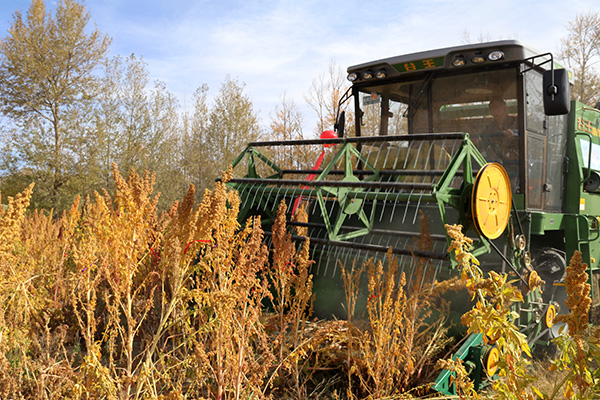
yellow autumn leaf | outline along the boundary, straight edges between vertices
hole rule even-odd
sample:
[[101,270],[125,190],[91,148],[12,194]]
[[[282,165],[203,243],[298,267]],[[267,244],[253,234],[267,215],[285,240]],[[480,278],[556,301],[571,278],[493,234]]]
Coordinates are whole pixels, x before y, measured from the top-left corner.
[[526,353],[529,357],[532,357],[530,349],[528,343],[524,341],[524,342],[521,343],[521,350]]
[[572,385],[572,382],[568,381],[567,382],[566,386],[567,385],[565,390],[564,395],[566,398],[570,399],[573,397],[574,393]]
[[545,399],[546,397],[539,389],[534,386],[532,386],[532,389],[536,395],[537,395],[539,399]]

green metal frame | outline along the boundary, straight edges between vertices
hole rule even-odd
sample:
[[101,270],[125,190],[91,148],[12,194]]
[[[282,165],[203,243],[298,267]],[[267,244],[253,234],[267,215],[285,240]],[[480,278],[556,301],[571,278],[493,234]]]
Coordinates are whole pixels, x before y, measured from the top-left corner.
[[[350,143],[343,143],[313,182],[317,184],[309,188],[301,188],[287,189],[287,192],[297,196],[315,196],[319,205],[322,219],[327,229],[329,240],[345,240],[369,234],[372,230],[377,201],[388,198],[389,194],[377,190],[369,191],[351,184],[358,182],[377,182],[381,180],[381,172]],[[470,197],[474,180],[474,171],[484,165],[486,161],[465,132],[460,148],[453,156],[439,181],[430,187],[432,193],[420,195],[420,201],[437,203],[443,224],[458,222],[466,226],[471,224],[468,218]],[[281,179],[282,169],[255,148],[250,146],[233,162],[234,169],[245,157],[249,160],[245,178],[261,178],[256,169],[259,160],[272,169],[274,173],[265,178],[273,181],[274,185],[286,181]],[[341,181],[349,184],[345,187],[341,186],[317,185],[326,182],[331,172],[341,159],[343,160],[344,175]],[[473,250],[474,256],[490,252],[490,242],[480,234]],[[350,216],[356,214],[362,227],[351,232],[341,233],[341,228]],[[239,190],[242,197],[252,196],[251,190],[264,190],[266,185],[258,185],[252,189],[232,182],[231,186]],[[354,156],[364,168],[371,171],[370,175],[361,179],[357,175],[352,166]],[[447,206],[457,209],[461,216],[462,221],[448,221],[446,209]],[[326,200],[335,199],[340,206],[336,216],[329,217],[330,210]],[[451,183],[462,168],[464,182],[460,188],[452,188]],[[258,204],[258,208],[266,211],[275,209],[276,204],[268,204],[272,199],[265,195],[264,204]],[[395,194],[394,201],[410,201],[411,194]],[[369,214],[361,206],[365,200],[373,200],[373,205]],[[242,202],[241,217],[245,218],[248,212],[249,202]],[[269,212],[269,217],[274,218],[273,212]],[[451,239],[447,237],[447,244]]]

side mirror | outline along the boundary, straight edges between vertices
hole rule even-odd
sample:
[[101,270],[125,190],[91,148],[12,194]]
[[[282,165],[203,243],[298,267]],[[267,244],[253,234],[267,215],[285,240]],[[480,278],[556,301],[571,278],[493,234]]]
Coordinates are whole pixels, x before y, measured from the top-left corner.
[[545,71],[543,75],[543,96],[544,110],[547,115],[561,115],[568,114],[570,110],[570,92],[568,75],[568,71],[565,69],[552,69],[554,70]]

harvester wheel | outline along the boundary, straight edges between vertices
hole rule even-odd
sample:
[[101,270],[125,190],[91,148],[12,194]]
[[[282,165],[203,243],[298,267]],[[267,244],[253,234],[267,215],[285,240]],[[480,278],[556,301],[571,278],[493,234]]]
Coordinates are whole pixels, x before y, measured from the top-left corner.
[[504,168],[499,163],[487,163],[480,170],[474,182],[471,201],[472,205],[473,220],[476,228],[481,235],[491,240],[498,238],[504,231],[506,227],[510,216],[511,206],[511,190],[509,178]]
[[489,377],[491,377],[495,375],[498,369],[498,365],[497,364],[499,360],[500,353],[497,347],[493,346],[493,347],[488,348],[483,358],[483,363],[485,370]]

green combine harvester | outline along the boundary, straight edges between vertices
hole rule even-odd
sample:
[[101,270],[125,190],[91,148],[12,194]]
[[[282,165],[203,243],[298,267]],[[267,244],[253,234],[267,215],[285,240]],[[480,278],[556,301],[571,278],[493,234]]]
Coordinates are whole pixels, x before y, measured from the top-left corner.
[[[407,276],[431,277],[418,283],[427,286],[457,274],[447,250],[449,243],[443,224],[462,224],[467,235],[474,239],[474,253],[485,269],[512,274],[519,280],[526,301],[518,306],[518,325],[532,346],[548,344],[558,331],[553,318],[564,309],[565,291],[561,286],[568,259],[579,249],[588,265],[594,308],[600,304],[600,111],[569,99],[570,77],[568,71],[558,66],[551,53],[540,53],[517,41],[500,41],[421,52],[370,62],[348,68],[348,78],[353,84],[341,100],[334,131],[325,131],[319,140],[252,142],[234,162],[234,178],[229,183],[242,197],[241,222],[254,215],[260,215],[267,235],[281,200],[286,200],[289,222],[300,206],[306,208],[309,222],[290,222],[291,227],[302,227],[311,241],[314,266],[315,314],[320,317],[343,316],[344,291],[339,262],[349,269],[370,258],[381,259],[391,246]],[[496,352],[484,344],[481,335],[471,335],[454,357],[465,359],[477,386],[494,372]],[[420,215],[427,219],[433,244],[429,248],[416,250],[415,242],[420,230]],[[435,388],[442,393],[455,394],[448,371],[438,377]],[[541,290],[529,290],[529,278],[534,270],[545,282]],[[428,274],[413,274],[418,257],[428,259]]]

